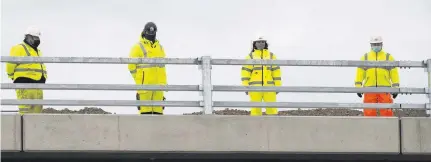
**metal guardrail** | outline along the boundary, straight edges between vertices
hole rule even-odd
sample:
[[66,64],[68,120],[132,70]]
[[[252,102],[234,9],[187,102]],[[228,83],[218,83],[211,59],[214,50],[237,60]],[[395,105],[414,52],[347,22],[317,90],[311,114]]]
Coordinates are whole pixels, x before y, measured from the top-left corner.
[[[204,107],[204,114],[212,114],[214,107],[268,107],[291,108],[367,108],[365,107],[402,109],[402,108],[427,109],[427,113],[430,114],[431,102],[431,59],[424,61],[378,61],[324,60],[256,60],[234,59],[213,59],[207,55],[200,58],[157,58],[153,59],[125,58],[91,57],[19,57],[1,56],[1,62],[30,63],[56,63],[123,64],[137,63],[150,64],[166,64],[189,65],[199,65],[202,72],[202,85],[138,85],[116,84],[24,84],[2,83],[0,89],[33,89],[58,90],[124,90],[128,91],[133,90],[149,90],[153,91],[157,90],[168,91],[199,91],[203,93],[203,97],[202,101],[147,101],[125,100],[25,100],[1,99],[1,105],[17,105],[24,104],[47,105],[78,106],[134,106],[143,105],[148,106],[185,107]],[[406,87],[398,88],[387,88],[381,87],[371,88],[339,87],[295,87],[291,86],[271,87],[238,86],[218,85],[212,85],[211,80],[211,73],[212,65],[268,65],[291,66],[313,66],[336,67],[389,67],[412,68],[425,68],[428,73],[428,88],[410,88]],[[382,104],[344,103],[318,102],[268,102],[264,103],[248,102],[226,101],[213,101],[212,97],[212,93],[217,91],[228,91],[235,92],[258,91],[297,92],[316,93],[351,93],[382,92],[406,94],[427,94],[429,99],[429,103],[419,104],[404,103]]]

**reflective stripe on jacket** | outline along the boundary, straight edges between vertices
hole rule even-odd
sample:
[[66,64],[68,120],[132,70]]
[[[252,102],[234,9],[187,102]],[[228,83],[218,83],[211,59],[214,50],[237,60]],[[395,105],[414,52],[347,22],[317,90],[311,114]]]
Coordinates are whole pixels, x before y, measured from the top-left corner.
[[[245,86],[280,86],[282,85],[281,80],[281,71],[280,66],[275,65],[243,65],[241,71],[241,77],[242,85]],[[266,49],[262,50],[255,50],[246,57],[247,61],[249,59],[255,59],[276,60],[276,56],[273,53]]]
[[[396,67],[380,67],[376,68],[372,67],[358,67],[357,69],[355,83],[355,87],[399,87],[399,77],[398,68]],[[391,54],[387,53],[382,50],[376,54],[373,50],[361,57],[361,61],[395,61],[395,60]]]
[[[128,68],[137,85],[167,85],[167,79],[165,67],[163,64],[128,64]],[[129,55],[130,58],[165,58],[165,54],[163,48],[157,40],[153,45],[150,41],[145,39],[146,38],[141,38],[139,42],[133,46]]]
[[[42,63],[7,63],[6,66],[6,70],[8,77],[14,80],[19,77],[23,77],[28,78],[35,80],[39,80],[42,78],[42,74],[47,80],[47,73],[45,65]],[[23,44],[19,44],[12,47],[10,52],[10,56],[29,57],[38,57],[42,56],[42,54],[40,50],[36,51],[30,46],[25,43],[21,43]]]

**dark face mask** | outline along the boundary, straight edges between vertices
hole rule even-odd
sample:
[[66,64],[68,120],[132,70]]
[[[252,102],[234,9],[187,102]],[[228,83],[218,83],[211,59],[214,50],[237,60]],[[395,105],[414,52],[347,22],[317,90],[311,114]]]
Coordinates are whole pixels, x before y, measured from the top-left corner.
[[152,35],[148,34],[144,34],[144,38],[145,38],[153,42],[155,42],[156,36],[156,34],[150,34]]
[[39,37],[28,35],[26,35],[25,40],[25,42],[29,44],[31,46],[35,48],[37,48],[39,46],[40,42],[40,41]]

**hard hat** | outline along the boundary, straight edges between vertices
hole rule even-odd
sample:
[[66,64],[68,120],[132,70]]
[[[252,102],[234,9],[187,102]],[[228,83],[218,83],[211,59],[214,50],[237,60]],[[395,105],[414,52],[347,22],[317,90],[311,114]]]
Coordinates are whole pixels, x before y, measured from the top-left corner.
[[27,34],[30,35],[39,37],[41,36],[41,32],[40,32],[39,28],[38,28],[35,26],[31,26],[29,27],[28,27],[25,33],[27,36]]
[[372,38],[371,36],[370,43],[383,43],[382,37],[380,36],[373,36]]
[[260,35],[258,35],[254,41],[253,39],[253,42],[260,41],[267,41],[264,36]]

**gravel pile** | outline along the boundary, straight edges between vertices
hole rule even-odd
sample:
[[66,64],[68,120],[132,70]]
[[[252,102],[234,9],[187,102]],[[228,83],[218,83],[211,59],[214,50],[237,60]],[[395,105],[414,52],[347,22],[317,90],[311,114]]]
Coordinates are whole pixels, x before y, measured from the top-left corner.
[[[350,109],[309,109],[305,110],[299,109],[295,109],[297,110],[279,111],[279,116],[363,116],[363,112],[358,110]],[[83,109],[77,110],[71,110],[67,109],[58,110],[51,108],[47,108],[43,110],[43,113],[58,114],[112,114],[111,112],[107,112],[100,108],[94,107],[86,107]],[[395,111],[396,116],[407,117],[425,117],[426,115],[425,110],[407,109],[402,111],[398,110]],[[238,109],[231,109],[227,108],[223,110],[218,110],[214,111],[214,114],[219,115],[249,115],[250,111]],[[192,113],[187,113],[183,115],[202,115],[204,112],[196,112]]]
[[[363,112],[358,110],[350,109],[324,109],[320,108],[318,109],[311,109],[303,110],[299,109],[295,110],[279,111],[279,115],[282,116],[363,116]],[[407,109],[406,109],[402,111],[396,109],[395,114],[396,116],[407,117],[423,117],[427,116],[425,110]],[[231,109],[227,108],[223,110],[221,110],[213,111],[214,114],[221,115],[249,115],[251,111],[236,109]],[[184,114],[185,115],[201,115],[204,113],[202,112],[196,112],[192,113]]]
[[75,110],[70,110],[66,108],[67,109],[58,110],[51,108],[47,108],[42,111],[43,113],[54,114],[112,114],[112,113],[104,111],[103,109],[95,107],[86,107],[83,109],[81,109],[77,111]]

